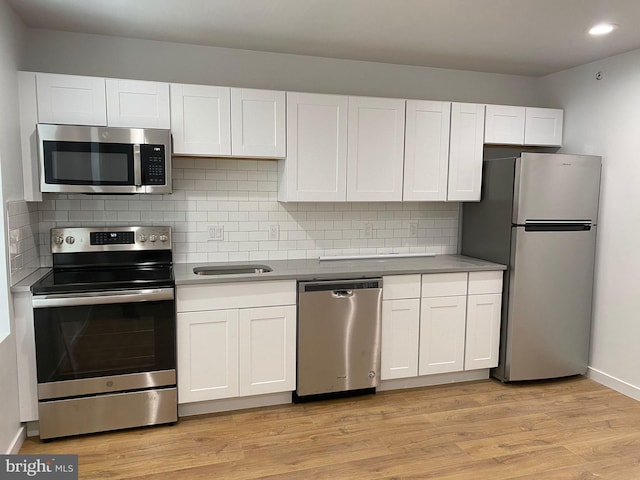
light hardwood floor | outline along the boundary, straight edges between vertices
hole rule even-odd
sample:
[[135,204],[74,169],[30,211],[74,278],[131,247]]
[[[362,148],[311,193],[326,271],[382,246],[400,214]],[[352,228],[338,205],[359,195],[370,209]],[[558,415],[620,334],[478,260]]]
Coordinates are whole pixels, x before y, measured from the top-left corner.
[[462,479],[485,480],[516,479],[520,480],[599,479],[640,480],[640,403],[580,376],[568,380],[506,386],[494,380],[381,393],[370,396],[183,418],[174,426],[146,428],[63,439],[44,444],[36,438],[28,439],[21,450],[22,454],[79,453],[80,479],[257,479]]

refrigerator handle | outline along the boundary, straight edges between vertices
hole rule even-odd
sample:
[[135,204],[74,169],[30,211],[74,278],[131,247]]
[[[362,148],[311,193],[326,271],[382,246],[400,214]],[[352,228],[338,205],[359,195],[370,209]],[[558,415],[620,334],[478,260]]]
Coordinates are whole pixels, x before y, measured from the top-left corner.
[[552,221],[548,220],[526,220],[524,225],[525,231],[536,232],[576,231],[590,231],[593,226],[592,222],[587,220],[579,220],[575,221],[565,220]]

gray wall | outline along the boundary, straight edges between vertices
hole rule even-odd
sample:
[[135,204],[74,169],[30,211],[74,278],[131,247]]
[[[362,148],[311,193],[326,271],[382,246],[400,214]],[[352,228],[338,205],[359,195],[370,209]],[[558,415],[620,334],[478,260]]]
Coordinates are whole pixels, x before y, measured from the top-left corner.
[[540,104],[537,78],[442,69],[258,52],[123,38],[30,29],[25,69],[33,71],[154,80],[163,81],[309,92],[380,96],[553,107]]
[[5,205],[8,200],[22,198],[22,184],[20,150],[18,127],[17,83],[16,72],[20,65],[25,29],[20,20],[4,0],[0,0],[0,113],[0,176],[2,180],[0,191],[3,212],[0,221],[1,238],[0,243],[0,322],[0,453],[10,453],[20,433],[18,406],[16,347],[15,336],[11,316],[7,258],[8,252],[6,241],[8,237],[6,228]]

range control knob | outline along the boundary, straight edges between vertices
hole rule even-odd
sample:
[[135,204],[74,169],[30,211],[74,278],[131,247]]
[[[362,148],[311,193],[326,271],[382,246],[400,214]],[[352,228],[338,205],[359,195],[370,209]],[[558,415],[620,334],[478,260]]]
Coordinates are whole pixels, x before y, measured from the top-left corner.
[[168,236],[165,234],[161,234],[159,237],[160,241],[163,242],[167,242],[168,240]]
[[140,234],[138,238],[139,242],[143,242],[142,243],[146,242],[147,238],[145,234]]
[[64,237],[62,236],[56,236],[54,240],[54,242],[58,245],[62,245],[64,242]]
[[75,243],[75,238],[72,236],[67,236],[66,239],[66,243],[70,245]]
[[149,238],[150,241],[152,242],[156,242],[157,240],[157,235],[155,234],[151,234]]

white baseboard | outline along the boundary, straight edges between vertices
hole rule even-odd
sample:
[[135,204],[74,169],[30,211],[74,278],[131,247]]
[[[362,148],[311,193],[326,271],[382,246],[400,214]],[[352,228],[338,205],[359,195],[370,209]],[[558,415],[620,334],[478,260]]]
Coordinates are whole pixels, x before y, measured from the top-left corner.
[[599,383],[634,399],[640,401],[640,387],[628,383],[591,367],[588,366],[587,377]]
[[9,450],[5,453],[8,455],[18,454],[20,449],[22,446],[26,438],[26,428],[23,424],[19,429],[10,445]]

